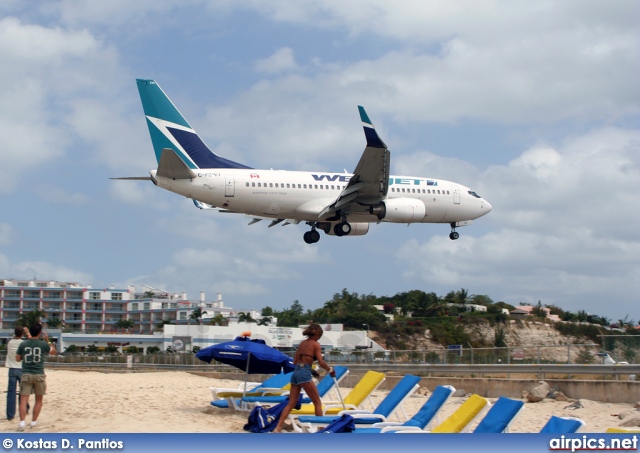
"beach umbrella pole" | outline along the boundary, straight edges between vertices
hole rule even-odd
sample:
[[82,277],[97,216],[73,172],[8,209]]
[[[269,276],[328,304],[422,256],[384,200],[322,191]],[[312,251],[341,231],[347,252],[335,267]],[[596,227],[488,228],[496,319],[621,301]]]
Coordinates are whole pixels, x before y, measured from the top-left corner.
[[248,353],[247,361],[247,365],[246,369],[244,385],[243,390],[243,398],[246,396],[247,386],[248,381],[249,369],[251,353]]

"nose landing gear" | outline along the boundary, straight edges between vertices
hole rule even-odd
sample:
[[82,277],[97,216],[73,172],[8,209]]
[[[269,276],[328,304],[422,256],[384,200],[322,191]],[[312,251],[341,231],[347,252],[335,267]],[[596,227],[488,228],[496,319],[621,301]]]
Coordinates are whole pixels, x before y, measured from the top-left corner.
[[455,223],[451,223],[451,232],[449,236],[450,239],[453,240],[457,240],[459,237],[459,233],[455,231],[456,225]]

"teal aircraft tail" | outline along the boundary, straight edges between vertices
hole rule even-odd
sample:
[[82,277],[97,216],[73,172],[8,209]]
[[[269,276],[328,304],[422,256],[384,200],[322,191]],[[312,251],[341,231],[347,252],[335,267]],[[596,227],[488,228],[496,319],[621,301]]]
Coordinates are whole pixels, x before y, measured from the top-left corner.
[[154,80],[137,79],[138,88],[157,161],[159,163],[164,149],[172,149],[189,169],[210,168],[252,168],[215,155],[204,143],[160,87]]

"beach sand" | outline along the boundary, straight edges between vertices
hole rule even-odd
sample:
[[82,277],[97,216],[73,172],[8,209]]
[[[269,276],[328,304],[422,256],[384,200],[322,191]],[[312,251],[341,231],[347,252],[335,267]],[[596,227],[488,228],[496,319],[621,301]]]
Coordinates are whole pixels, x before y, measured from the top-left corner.
[[[239,412],[229,409],[216,409],[209,404],[212,398],[209,386],[237,388],[239,381],[215,379],[196,375],[182,371],[169,371],[138,373],[114,373],[87,371],[46,370],[48,390],[35,432],[50,433],[245,433],[242,428],[247,420],[248,412]],[[580,417],[588,424],[583,432],[604,432],[607,428],[618,426],[621,421],[617,414],[633,410],[633,404],[604,403],[581,399],[583,407],[575,410],[566,409],[574,400],[559,402],[548,400],[538,403],[528,403],[511,426],[510,432],[538,432],[551,415]],[[427,397],[422,395],[414,395],[403,405],[409,417],[423,404]],[[451,398],[440,414],[441,421],[461,405],[466,399],[462,398]],[[15,432],[18,425],[19,415],[12,421],[7,421],[3,412],[0,427],[1,432]],[[387,390],[374,391],[373,398],[374,405],[386,395]],[[7,373],[5,368],[1,378],[7,383]],[[349,388],[341,388],[343,396],[348,392]],[[27,415],[27,424],[32,419]],[[33,395],[30,400],[33,406]]]

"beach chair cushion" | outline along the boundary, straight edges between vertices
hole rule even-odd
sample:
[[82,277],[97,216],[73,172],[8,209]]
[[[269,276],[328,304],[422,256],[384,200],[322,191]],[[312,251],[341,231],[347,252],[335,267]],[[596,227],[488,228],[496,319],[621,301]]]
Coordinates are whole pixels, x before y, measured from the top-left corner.
[[575,433],[585,425],[584,421],[578,418],[572,417],[560,417],[553,415],[541,430],[540,433],[551,433],[555,434],[566,433]]
[[513,420],[522,409],[524,405],[524,402],[504,397],[500,397],[493,405],[474,430],[473,433],[501,433],[505,431]]
[[460,406],[456,411],[443,422],[432,430],[430,431],[433,433],[459,433],[489,404],[488,400],[476,394],[472,394],[465,403]]

